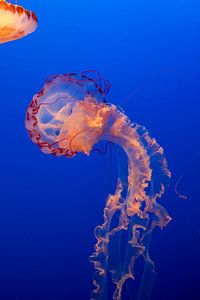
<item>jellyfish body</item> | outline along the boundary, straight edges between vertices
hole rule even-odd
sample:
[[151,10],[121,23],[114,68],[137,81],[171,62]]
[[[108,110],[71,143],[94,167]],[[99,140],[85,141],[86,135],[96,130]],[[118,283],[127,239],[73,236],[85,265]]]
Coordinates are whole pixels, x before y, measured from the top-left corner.
[[[119,177],[114,195],[108,195],[104,212],[104,220],[102,225],[95,228],[95,236],[97,240],[94,252],[90,258],[95,268],[93,279],[94,288],[91,299],[108,299],[106,284],[110,275],[114,288],[112,299],[121,300],[124,283],[129,279],[135,279],[135,263],[139,257],[144,257],[146,262],[147,274],[154,274],[154,265],[148,254],[148,243],[150,234],[155,226],[164,227],[171,219],[167,212],[157,201],[163,194],[170,176],[163,150],[157,143],[155,139],[150,137],[147,131],[144,127],[130,121],[125,114],[114,105],[106,103],[103,100],[110,87],[109,82],[105,81],[106,87],[102,89],[102,83],[82,74],[78,75],[72,73],[52,77],[47,81],[43,89],[33,97],[26,114],[26,127],[32,141],[38,145],[44,153],[49,153],[60,156],[72,157],[79,152],[89,155],[95,144],[102,140],[106,140],[119,145],[126,153],[128,160],[128,189]],[[122,258],[119,245],[120,236],[122,232],[129,232],[125,253]],[[150,290],[150,275],[148,275],[148,283],[143,291],[139,291],[140,299],[147,299],[147,295]]]
[[38,23],[36,15],[32,12],[25,9],[21,6],[12,4],[13,3],[9,3],[6,1],[0,1],[0,44],[21,38],[35,31]]

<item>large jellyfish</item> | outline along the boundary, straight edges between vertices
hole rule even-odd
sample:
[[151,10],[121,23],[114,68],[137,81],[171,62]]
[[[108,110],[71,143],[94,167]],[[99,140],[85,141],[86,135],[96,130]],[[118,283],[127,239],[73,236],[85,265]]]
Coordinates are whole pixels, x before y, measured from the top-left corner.
[[35,31],[38,23],[36,15],[32,12],[25,9],[21,6],[17,5],[15,5],[4,0],[0,0],[0,44],[21,38]]
[[28,108],[26,116],[26,127],[32,141],[37,144],[44,153],[60,156],[72,157],[79,152],[89,155],[99,141],[105,140],[109,143],[116,144],[124,150],[128,160],[128,168],[127,185],[119,176],[114,194],[108,196],[104,211],[103,224],[95,228],[95,236],[97,241],[90,259],[95,269],[93,280],[94,289],[91,294],[91,299],[103,300],[112,298],[118,300],[123,299],[125,283],[135,278],[137,261],[143,260],[144,270],[141,280],[142,284],[137,291],[137,299],[147,299],[154,281],[154,265],[149,255],[148,247],[152,230],[156,226],[163,228],[171,219],[166,210],[157,202],[164,192],[165,188],[169,181],[170,176],[163,150],[157,143],[155,139],[150,137],[147,131],[144,127],[130,121],[126,115],[114,105],[106,102],[105,97],[109,90],[111,83],[102,79],[98,73],[90,73],[84,72],[80,74],[72,73],[50,77],[40,92],[34,96]]

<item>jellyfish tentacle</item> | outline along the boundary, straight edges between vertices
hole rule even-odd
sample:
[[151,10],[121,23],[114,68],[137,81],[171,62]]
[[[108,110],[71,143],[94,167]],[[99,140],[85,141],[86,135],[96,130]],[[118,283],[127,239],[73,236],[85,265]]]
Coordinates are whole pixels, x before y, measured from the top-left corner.
[[[121,213],[123,211],[126,221],[123,225],[119,224],[113,229],[107,232],[107,250],[108,251],[110,241],[110,237],[114,235],[119,230],[126,229],[130,226],[132,226],[132,237],[128,242],[127,248],[130,253],[126,255],[123,267],[120,271],[115,268],[110,267],[109,271],[112,273],[112,279],[116,286],[115,291],[113,295],[113,299],[120,300],[123,286],[127,279],[131,278],[134,279],[134,264],[136,259],[142,255],[146,255],[146,260],[149,265],[149,271],[151,268],[153,273],[153,265],[145,249],[146,249],[144,241],[146,236],[155,226],[164,227],[171,219],[166,211],[163,207],[156,203],[156,198],[160,197],[164,191],[164,183],[160,182],[159,189],[151,198],[147,193],[148,183],[151,183],[153,171],[151,168],[151,158],[158,155],[159,157],[156,162],[158,164],[157,168],[161,170],[163,177],[169,177],[170,175],[166,166],[166,161],[163,154],[162,148],[157,144],[155,140],[150,138],[146,130],[143,129],[142,133],[139,132],[139,126],[130,123],[124,115],[124,114],[116,110],[115,106],[110,106],[109,117],[107,121],[110,126],[109,118],[113,119],[112,120],[112,124],[109,128],[105,125],[104,133],[101,138],[116,143],[123,148],[128,157],[129,164],[128,187],[128,192],[125,200],[126,208],[124,212],[120,206]],[[116,206],[111,202],[110,209],[106,211],[110,216],[106,215],[106,220],[108,220],[112,217],[112,213]],[[148,229],[149,214],[151,213],[155,214],[156,219],[152,223],[150,229]],[[100,250],[97,246],[96,246],[96,258]],[[108,257],[112,257],[113,253],[107,253]],[[100,243],[99,236],[97,236],[98,244]],[[116,193],[113,197],[119,199]],[[146,147],[143,146],[146,141]]]
[[[110,238],[122,229],[126,229],[126,225],[127,221],[125,215],[124,217],[122,212],[121,212],[120,221],[117,227],[110,229],[112,220],[117,211],[120,211],[124,205],[122,201],[121,193],[123,189],[121,181],[119,179],[116,190],[115,195],[109,195],[106,202],[106,206],[104,210],[104,223],[100,226],[95,227],[95,235],[97,239],[97,242],[95,246],[95,251],[90,258],[90,260],[94,265],[96,272],[93,278],[93,282],[96,287],[92,295],[92,299],[104,299],[105,296],[104,285],[102,285],[102,277],[106,276],[107,271],[104,265],[107,265],[109,257],[109,252],[108,245],[109,247]],[[107,267],[109,270],[108,266]]]

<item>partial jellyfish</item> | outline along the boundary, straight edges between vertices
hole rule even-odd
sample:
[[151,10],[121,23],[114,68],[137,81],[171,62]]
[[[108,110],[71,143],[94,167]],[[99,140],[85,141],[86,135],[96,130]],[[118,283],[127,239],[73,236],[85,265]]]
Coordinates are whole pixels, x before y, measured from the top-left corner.
[[15,5],[4,0],[0,0],[0,44],[19,39],[35,31],[37,27],[38,23],[38,21],[36,15],[32,12],[25,9],[21,6],[17,5]]
[[[80,152],[89,155],[99,141],[104,140],[110,143],[117,144],[126,154],[128,161],[128,175],[126,185],[119,175],[114,195],[108,196],[104,210],[103,224],[95,228],[95,236],[97,240],[93,253],[90,258],[95,270],[93,277],[94,288],[91,295],[91,299],[113,299],[118,300],[123,299],[125,284],[136,277],[136,269],[137,261],[143,260],[144,264],[143,275],[140,279],[141,283],[135,299],[148,299],[154,279],[154,264],[150,258],[148,250],[152,230],[156,227],[164,228],[171,219],[166,210],[157,202],[163,194],[166,187],[169,183],[170,176],[163,150],[157,143],[155,139],[150,137],[147,131],[144,127],[130,121],[126,115],[114,105],[106,102],[105,97],[110,87],[109,81],[102,79],[97,72],[91,71],[78,74],[72,73],[50,77],[40,92],[33,97],[26,114],[26,127],[32,141],[39,146],[44,153],[71,158]],[[121,236],[125,237],[121,243]]]

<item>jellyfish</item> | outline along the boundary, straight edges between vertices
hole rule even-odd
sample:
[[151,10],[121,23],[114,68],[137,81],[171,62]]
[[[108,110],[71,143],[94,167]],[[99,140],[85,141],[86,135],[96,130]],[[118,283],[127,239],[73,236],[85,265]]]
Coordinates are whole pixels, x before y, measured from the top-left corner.
[[[39,146],[43,153],[71,158],[79,153],[83,153],[88,156],[94,149],[99,141],[106,141],[123,149],[128,161],[128,170],[127,183],[119,176],[114,193],[108,195],[104,210],[102,224],[97,226],[94,231],[96,242],[93,253],[89,258],[94,267],[93,282],[93,289],[91,293],[91,300],[97,300],[113,299],[118,300],[123,299],[123,291],[127,281],[134,280],[136,264],[140,258],[144,261],[144,276],[140,279],[143,283],[137,292],[137,299],[147,299],[153,284],[155,271],[154,264],[149,255],[149,246],[152,230],[156,227],[164,228],[171,219],[168,213],[159,201],[169,183],[170,175],[163,149],[151,136],[144,127],[136,123],[132,123],[122,110],[115,105],[107,102],[106,97],[110,88],[110,82],[101,78],[98,72],[92,71],[78,74],[72,73],[49,77],[40,92],[34,96],[27,110],[25,124],[32,142]],[[120,239],[124,233],[127,237],[123,241],[123,252]]]
[[36,15],[32,12],[25,9],[21,6],[17,5],[15,5],[4,0],[0,0],[0,44],[21,38],[35,31],[38,23]]

